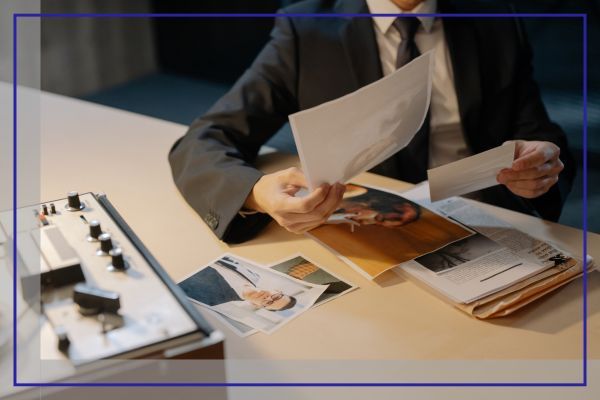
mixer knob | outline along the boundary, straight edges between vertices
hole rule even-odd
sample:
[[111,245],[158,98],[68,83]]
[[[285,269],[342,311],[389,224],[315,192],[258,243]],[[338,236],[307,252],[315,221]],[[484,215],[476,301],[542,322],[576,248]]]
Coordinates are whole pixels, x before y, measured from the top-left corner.
[[91,242],[93,242],[98,241],[99,237],[102,233],[100,222],[97,220],[93,220],[89,222],[89,235],[87,236],[87,240]]
[[82,210],[85,206],[80,202],[80,200],[78,192],[74,191],[68,193],[68,203],[65,208],[70,211],[78,211]]
[[108,253],[113,247],[111,236],[109,233],[103,233],[99,235],[100,247],[101,248],[97,251],[97,255],[107,255]]
[[108,252],[111,257],[111,262],[108,267],[109,270],[114,271],[122,271],[128,268],[126,261],[124,260],[123,253],[121,248],[114,248]]

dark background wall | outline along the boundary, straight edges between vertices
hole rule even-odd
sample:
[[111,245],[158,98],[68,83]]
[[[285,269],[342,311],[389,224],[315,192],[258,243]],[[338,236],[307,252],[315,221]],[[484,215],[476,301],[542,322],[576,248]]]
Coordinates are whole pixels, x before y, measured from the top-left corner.
[[[71,96],[84,96],[125,83],[137,78],[154,74],[160,70],[157,58],[158,49],[155,42],[154,21],[147,18],[138,19],[102,18],[41,18],[41,89]],[[125,14],[150,12],[150,0],[134,0],[130,1],[116,0],[42,0],[41,5],[41,13],[121,13]]]
[[[181,19],[161,18],[154,21],[159,59],[159,64],[163,71],[201,78],[228,84],[233,82],[244,70],[260,50],[268,38],[274,20],[267,18],[232,18]],[[281,6],[281,1],[275,0],[247,1],[249,0],[207,1],[171,0],[167,2],[158,0],[152,0],[152,10],[159,13],[241,13],[245,12],[260,13],[273,13]]]
[[[96,20],[91,19],[42,19],[42,89],[73,96],[100,103],[185,124],[204,112],[224,93],[249,64],[266,41],[273,23],[271,19],[224,18],[162,19],[108,19]],[[534,69],[549,113],[567,132],[573,151],[581,162],[583,148],[582,137],[582,25],[580,19],[543,18],[526,18],[524,24],[534,50]],[[594,183],[600,182],[600,74],[595,66],[600,60],[600,0],[520,0],[513,2],[516,12],[555,13],[587,13],[589,28],[588,130],[589,170],[589,226],[592,231],[600,232],[600,187]],[[202,0],[42,0],[42,12],[199,13],[215,13],[272,12],[293,1],[271,0]],[[578,227],[582,226],[582,173],[581,168],[574,188],[560,222]],[[285,151],[296,152],[289,128],[285,127],[268,144]],[[508,3],[501,0],[487,0],[488,3]]]

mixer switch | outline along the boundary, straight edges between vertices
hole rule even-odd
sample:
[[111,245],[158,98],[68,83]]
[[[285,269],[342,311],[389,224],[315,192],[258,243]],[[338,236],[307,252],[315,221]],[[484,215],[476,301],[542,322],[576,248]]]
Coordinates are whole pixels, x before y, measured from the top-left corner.
[[96,315],[102,313],[117,313],[120,308],[120,297],[118,293],[80,283],[74,286],[73,300],[80,308],[80,312],[85,315]]
[[61,326],[60,326],[55,329],[55,332],[57,336],[58,342],[58,346],[57,346],[59,351],[65,354],[67,354],[70,346],[70,340],[67,332],[65,328]]

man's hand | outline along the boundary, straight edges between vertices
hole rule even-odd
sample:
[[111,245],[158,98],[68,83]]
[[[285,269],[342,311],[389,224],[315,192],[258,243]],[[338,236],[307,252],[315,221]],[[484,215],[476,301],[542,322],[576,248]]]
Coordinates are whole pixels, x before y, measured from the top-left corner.
[[322,185],[303,198],[294,196],[300,189],[308,186],[303,173],[297,168],[293,167],[279,172],[265,175],[258,180],[243,206],[251,210],[267,213],[273,217],[277,223],[289,231],[295,233],[304,233],[324,223],[335,210],[339,208],[346,186],[341,184],[329,185]]
[[532,141],[516,140],[515,159],[510,169],[504,169],[498,174],[497,179],[498,182],[507,186],[510,191],[519,196],[526,198],[535,198],[547,192],[558,180],[559,173],[563,170],[564,166],[559,157],[561,149],[551,142],[539,141]]

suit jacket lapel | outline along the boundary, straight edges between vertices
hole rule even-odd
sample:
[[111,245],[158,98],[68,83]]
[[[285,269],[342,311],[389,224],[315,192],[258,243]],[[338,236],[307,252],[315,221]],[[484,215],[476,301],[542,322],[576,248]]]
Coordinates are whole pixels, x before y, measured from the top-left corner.
[[[349,64],[355,77],[356,89],[378,80],[382,77],[382,70],[378,51],[372,19],[369,17],[348,17],[343,20],[339,28],[339,34]],[[338,13],[369,13],[365,0],[339,0],[334,7],[334,11]]]
[[[480,124],[480,115],[482,94],[481,89],[481,75],[478,51],[475,32],[470,18],[445,18],[443,21],[445,37],[449,51],[453,69],[454,79],[462,124],[468,144],[475,150],[481,150],[477,135]],[[383,76],[372,19],[368,17],[348,17],[340,24],[339,33],[348,61],[353,73],[358,88],[378,80]],[[341,13],[369,13],[365,0],[338,0],[334,7],[334,12]],[[446,1],[438,1],[439,7],[441,13],[451,13],[456,11],[451,3]]]
[[481,86],[481,75],[478,51],[475,32],[470,18],[444,18],[443,22],[445,37],[451,59],[455,86],[461,119],[464,132],[467,142],[473,150],[482,150],[479,142],[477,133],[480,125],[480,114],[482,97]]
[[[482,93],[481,88],[481,75],[479,59],[479,53],[476,40],[475,30],[472,25],[472,20],[467,18],[445,18],[443,22],[445,37],[449,51],[453,70],[454,80],[463,130],[468,144],[473,150],[478,151],[483,150],[477,134],[479,129]],[[345,18],[340,25],[339,30],[341,40],[358,88],[380,79],[383,75],[372,19],[368,17]],[[338,13],[369,13],[368,8],[364,0],[338,0],[333,10]],[[441,13],[451,13],[455,11],[449,2],[439,1],[439,8]]]

